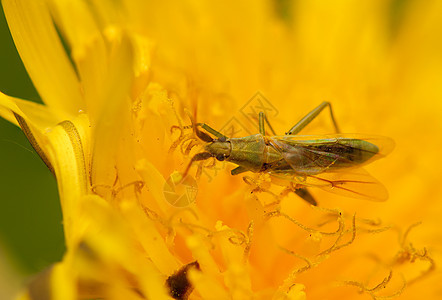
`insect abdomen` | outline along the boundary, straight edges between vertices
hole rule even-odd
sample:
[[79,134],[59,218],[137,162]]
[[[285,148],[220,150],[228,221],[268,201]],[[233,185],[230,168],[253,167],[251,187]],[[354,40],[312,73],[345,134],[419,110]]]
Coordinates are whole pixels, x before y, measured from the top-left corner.
[[379,148],[375,145],[366,141],[358,139],[337,137],[339,138],[307,140],[296,140],[298,141],[279,139],[273,139],[272,142],[281,152],[285,161],[292,169],[295,173],[311,175],[343,168],[347,168],[360,165],[367,161],[379,152]]
[[379,148],[375,145],[369,142],[362,140],[358,139],[344,138],[338,138],[337,141],[317,145],[319,151],[329,152],[338,156],[338,160],[342,163],[337,165],[344,168],[346,163],[357,164],[361,164],[365,162],[371,158],[379,152]]
[[305,156],[312,164],[321,168],[324,168],[323,171],[352,167],[362,164],[367,161],[379,152],[379,148],[373,144],[363,140],[347,138],[338,138],[330,141],[319,141],[307,147],[310,151],[310,155],[305,154]]

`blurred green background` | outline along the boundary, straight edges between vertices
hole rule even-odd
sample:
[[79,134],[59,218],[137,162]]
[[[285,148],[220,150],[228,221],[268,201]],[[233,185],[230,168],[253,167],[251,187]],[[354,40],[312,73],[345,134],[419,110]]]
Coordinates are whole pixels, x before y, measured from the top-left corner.
[[[0,118],[0,269],[4,269],[2,265],[7,264],[15,270],[23,278],[43,269],[52,263],[61,259],[64,251],[64,242],[61,211],[55,179],[32,148],[19,128]],[[28,76],[16,50],[5,19],[3,11],[0,4],[0,91],[6,94],[39,102],[41,101],[31,81]],[[5,284],[5,280],[0,273],[0,288]]]

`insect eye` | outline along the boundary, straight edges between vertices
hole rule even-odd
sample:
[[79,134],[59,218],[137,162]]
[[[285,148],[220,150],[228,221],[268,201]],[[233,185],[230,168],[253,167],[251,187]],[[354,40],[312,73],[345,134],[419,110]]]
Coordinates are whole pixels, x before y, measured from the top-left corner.
[[227,137],[223,136],[219,138],[218,141],[221,142],[226,142],[226,138]]
[[225,158],[226,157],[222,154],[218,155],[217,154],[216,159],[219,161],[223,161]]

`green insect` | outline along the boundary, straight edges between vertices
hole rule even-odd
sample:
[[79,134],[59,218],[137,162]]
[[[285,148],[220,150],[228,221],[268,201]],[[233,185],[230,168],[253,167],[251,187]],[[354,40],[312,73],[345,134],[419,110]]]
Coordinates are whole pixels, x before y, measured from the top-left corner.
[[[350,197],[368,199],[379,201],[387,200],[388,195],[386,189],[375,179],[365,171],[361,167],[385,156],[393,149],[393,143],[391,139],[384,137],[353,134],[340,134],[329,102],[323,102],[304,117],[284,135],[276,135],[263,111],[259,113],[259,134],[237,138],[229,138],[204,123],[199,123],[192,125],[198,138],[205,142],[204,151],[195,155],[191,160],[185,172],[186,175],[193,162],[209,159],[213,157],[220,161],[227,161],[238,165],[230,173],[234,175],[249,171],[257,173],[266,173],[276,179],[281,179],[288,182],[293,192],[311,204],[316,205],[316,201],[307,188],[312,187],[318,187],[324,190]],[[327,107],[329,107],[331,119],[338,134],[322,135],[296,135],[304,128]],[[265,124],[267,124],[273,136],[266,135]],[[202,128],[205,132],[198,129]]]

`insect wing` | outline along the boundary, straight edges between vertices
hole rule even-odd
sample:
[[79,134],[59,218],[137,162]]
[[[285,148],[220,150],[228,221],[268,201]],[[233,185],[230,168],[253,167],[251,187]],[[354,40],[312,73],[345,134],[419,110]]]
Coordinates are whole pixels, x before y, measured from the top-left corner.
[[273,174],[271,175],[281,179],[290,180],[299,187],[315,187],[336,194],[348,197],[376,201],[385,201],[388,197],[388,193],[385,187],[365,170],[361,168],[352,168],[334,172],[327,172],[316,175],[300,175],[278,174]]
[[387,189],[377,180],[366,171],[360,168],[352,168],[354,169],[349,169],[338,172],[328,172],[317,175],[306,177],[306,184],[309,186],[317,186],[323,190],[344,196],[375,201],[385,201],[388,197]]
[[333,172],[340,169],[346,168],[359,167],[386,156],[393,149],[394,145],[393,141],[389,138],[376,136],[369,136],[353,134],[346,135],[296,136],[277,136],[270,138],[269,142],[281,155],[286,162],[297,174],[310,175],[319,174],[325,172]]

